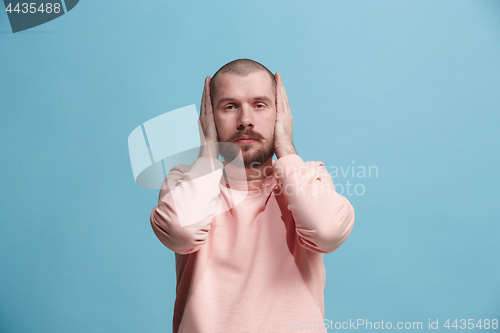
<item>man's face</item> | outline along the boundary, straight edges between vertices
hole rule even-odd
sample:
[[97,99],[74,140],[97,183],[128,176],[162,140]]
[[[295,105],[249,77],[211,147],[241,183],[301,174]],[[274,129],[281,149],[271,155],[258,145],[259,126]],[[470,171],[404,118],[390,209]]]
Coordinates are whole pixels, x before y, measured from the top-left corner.
[[[274,151],[274,129],[276,117],[275,92],[272,83],[272,79],[266,71],[258,71],[244,76],[227,73],[218,74],[215,81],[216,93],[212,102],[217,130],[220,142],[231,142],[237,144],[242,151],[245,167],[257,166],[272,158]],[[220,153],[226,158],[223,151]]]

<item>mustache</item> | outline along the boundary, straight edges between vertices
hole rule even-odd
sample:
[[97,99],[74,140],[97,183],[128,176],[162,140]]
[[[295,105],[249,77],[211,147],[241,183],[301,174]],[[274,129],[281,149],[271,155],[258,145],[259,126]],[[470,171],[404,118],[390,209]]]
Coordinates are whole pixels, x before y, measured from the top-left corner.
[[263,139],[265,138],[260,134],[250,129],[244,129],[246,130],[242,130],[235,133],[230,137],[228,141],[233,142],[243,137],[244,135],[256,140]]

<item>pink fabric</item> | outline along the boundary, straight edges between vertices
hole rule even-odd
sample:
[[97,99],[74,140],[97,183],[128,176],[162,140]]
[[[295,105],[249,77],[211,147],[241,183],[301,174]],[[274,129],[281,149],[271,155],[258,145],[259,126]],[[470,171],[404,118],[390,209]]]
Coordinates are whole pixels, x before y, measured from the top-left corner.
[[[175,252],[177,279],[177,295],[174,308],[173,333],[297,332],[299,325],[321,326],[324,316],[324,291],[326,276],[322,255],[335,250],[347,239],[354,225],[354,209],[347,199],[336,192],[331,177],[321,162],[304,162],[298,155],[292,154],[273,161],[273,174],[259,181],[231,181],[229,190],[223,176],[216,185],[207,178],[206,184],[189,181],[199,175],[200,170],[206,173],[212,172],[211,162],[221,168],[221,161],[199,157],[192,166],[182,165],[173,167],[162,187],[159,203],[151,212],[151,224],[156,235],[165,246]],[[201,207],[213,207],[225,204],[231,205],[232,195],[248,186],[248,193],[244,201],[230,210],[215,216],[209,214],[204,221],[193,225],[181,227],[177,218],[175,206],[170,191],[181,183],[186,187],[183,209],[194,209]],[[189,191],[207,194],[196,198],[205,201],[198,204],[189,197]],[[324,328],[306,329],[307,332],[327,332]]]

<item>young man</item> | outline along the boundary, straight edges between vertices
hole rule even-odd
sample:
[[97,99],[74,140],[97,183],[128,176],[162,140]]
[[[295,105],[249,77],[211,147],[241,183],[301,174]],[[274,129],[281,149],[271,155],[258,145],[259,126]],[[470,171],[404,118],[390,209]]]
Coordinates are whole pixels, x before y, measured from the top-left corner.
[[[177,295],[174,308],[173,333],[295,332],[302,328],[309,332],[327,332],[323,325],[324,311],[324,290],[326,278],[322,255],[334,251],[347,239],[353,227],[354,209],[346,198],[336,193],[332,179],[321,162],[304,162],[297,154],[292,141],[293,119],[285,90],[279,73],[273,74],[263,65],[248,59],[238,59],[223,66],[212,76],[205,79],[199,120],[203,133],[201,154],[192,165],[180,165],[172,168],[162,185],[158,204],[151,213],[151,224],[156,235],[165,246],[175,252],[177,279]],[[228,146],[236,147],[243,162],[240,166],[244,177],[237,177],[237,168],[226,163],[236,156]],[[226,158],[224,164],[218,160],[219,153]],[[233,201],[235,197],[244,198],[237,204]],[[216,213],[221,206],[228,208]],[[277,161],[271,160],[276,153]]]

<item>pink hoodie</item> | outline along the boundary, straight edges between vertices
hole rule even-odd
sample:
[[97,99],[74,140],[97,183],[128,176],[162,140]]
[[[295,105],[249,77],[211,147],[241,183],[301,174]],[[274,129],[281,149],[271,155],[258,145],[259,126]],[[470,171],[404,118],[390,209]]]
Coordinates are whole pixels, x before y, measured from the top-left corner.
[[[229,189],[222,175],[222,163],[216,159],[198,158],[191,166],[181,165],[172,168],[163,184],[158,205],[152,211],[151,224],[156,235],[165,246],[175,252],[177,283],[173,322],[173,333],[295,332],[302,329],[308,332],[327,332],[323,325],[324,311],[324,291],[326,276],[322,254],[334,251],[347,239],[354,225],[354,209],[347,199],[336,192],[332,178],[321,162],[305,162],[297,155],[291,153],[273,162],[273,173],[264,179],[253,181],[229,181]],[[198,223],[182,226],[177,215],[186,216],[191,213],[200,216]],[[233,205],[237,197],[244,198],[241,203]],[[216,165],[219,170],[212,172],[211,165]],[[232,209],[223,211],[226,206]]]

